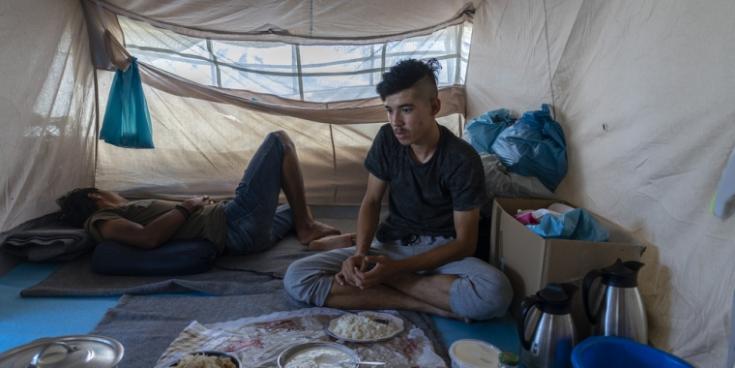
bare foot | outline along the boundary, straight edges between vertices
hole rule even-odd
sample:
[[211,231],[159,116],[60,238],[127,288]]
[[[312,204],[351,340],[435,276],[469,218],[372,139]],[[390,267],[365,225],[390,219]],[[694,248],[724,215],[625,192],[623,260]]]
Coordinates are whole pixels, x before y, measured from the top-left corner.
[[313,241],[327,236],[340,234],[341,232],[337,229],[333,227],[323,223],[317,221],[313,221],[306,229],[301,230],[297,230],[297,238],[302,244],[307,245]]
[[354,245],[355,241],[356,233],[348,233],[346,234],[332,235],[323,237],[312,241],[307,245],[310,250],[329,250],[348,247]]

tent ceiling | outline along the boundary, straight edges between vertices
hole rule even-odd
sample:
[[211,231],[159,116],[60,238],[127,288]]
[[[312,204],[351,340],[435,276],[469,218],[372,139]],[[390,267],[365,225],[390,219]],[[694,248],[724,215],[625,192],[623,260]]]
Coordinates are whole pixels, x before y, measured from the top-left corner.
[[264,31],[276,31],[295,36],[326,38],[362,38],[405,33],[432,26],[439,22],[451,19],[468,6],[480,3],[480,0],[416,0],[404,1],[382,0],[357,1],[321,0],[231,0],[187,1],[175,0],[161,1],[99,0],[103,5],[109,5],[127,13],[147,18],[172,28],[180,26],[190,29],[226,34],[239,33],[260,33]]

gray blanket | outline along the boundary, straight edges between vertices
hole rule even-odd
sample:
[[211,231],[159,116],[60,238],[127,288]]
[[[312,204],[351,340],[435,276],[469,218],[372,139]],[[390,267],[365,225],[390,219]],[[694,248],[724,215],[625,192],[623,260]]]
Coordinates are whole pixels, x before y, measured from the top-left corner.
[[[92,333],[115,338],[125,346],[125,355],[118,368],[136,367],[152,367],[163,352],[187,325],[193,320],[205,323],[219,322],[289,310],[304,308],[286,296],[281,286],[280,279],[262,283],[256,292],[245,295],[212,297],[200,296],[123,296],[116,307],[110,309]],[[447,361],[446,351],[437,335],[431,318],[426,315],[406,311],[403,316],[422,329],[433,343],[435,351]]]
[[32,262],[51,261],[65,261],[74,259],[85,253],[90,252],[94,247],[94,241],[88,236],[84,230],[66,227],[51,227],[15,232],[4,237],[0,235],[0,245],[3,251],[15,256]]
[[83,254],[91,251],[95,243],[83,229],[68,226],[60,221],[58,213],[53,213],[26,222],[8,231],[0,233],[0,250],[19,259],[33,262],[52,261],[66,261],[74,259]]
[[313,253],[291,237],[281,242],[268,251],[252,255],[234,257],[222,256],[211,271],[199,274],[180,276],[114,276],[97,274],[92,271],[90,257],[85,257],[66,263],[44,280],[29,288],[22,290],[21,295],[25,297],[68,296],[104,296],[128,294],[149,294],[194,291],[214,295],[234,295],[250,292],[248,283],[281,278],[292,261]]
[[[206,273],[182,276],[113,276],[94,273],[91,267],[91,257],[84,257],[64,264],[47,278],[32,287],[22,290],[21,295],[25,297],[70,296],[106,296],[128,294],[150,294],[192,291],[215,295],[234,295],[246,292],[244,284],[253,281],[252,275],[262,276],[264,280],[272,278],[282,278],[289,264],[295,260],[314,253],[298,242],[294,236],[289,236],[271,248],[263,252],[242,256],[222,256],[217,260],[214,268]],[[345,218],[343,219],[323,219],[324,222],[337,227],[346,232],[354,230],[354,219]]]

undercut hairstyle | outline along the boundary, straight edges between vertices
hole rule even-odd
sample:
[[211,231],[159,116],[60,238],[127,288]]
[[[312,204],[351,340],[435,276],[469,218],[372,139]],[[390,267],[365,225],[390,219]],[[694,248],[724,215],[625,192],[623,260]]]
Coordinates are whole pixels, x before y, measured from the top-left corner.
[[91,187],[87,188],[77,188],[58,198],[56,202],[61,209],[61,220],[70,225],[77,227],[83,227],[85,221],[98,209],[95,200],[89,197],[89,194],[99,192],[98,188]]
[[441,64],[434,58],[425,61],[413,59],[406,59],[401,61],[389,69],[390,70],[382,75],[382,81],[377,85],[376,90],[384,102],[386,97],[412,87],[420,81],[427,80],[433,87],[431,98],[437,95],[437,74],[441,69]]

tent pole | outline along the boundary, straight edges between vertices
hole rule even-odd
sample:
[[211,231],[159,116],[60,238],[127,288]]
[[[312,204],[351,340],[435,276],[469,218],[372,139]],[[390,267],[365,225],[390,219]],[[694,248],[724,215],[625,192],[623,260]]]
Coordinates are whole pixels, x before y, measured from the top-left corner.
[[337,196],[339,184],[338,181],[338,172],[337,168],[336,149],[334,138],[333,129],[333,124],[329,124],[330,139],[331,141],[333,161],[333,179],[334,183],[333,196],[333,204],[337,204]]
[[99,98],[98,79],[97,68],[93,66],[94,87],[95,91],[95,120],[94,143],[94,168],[92,178],[92,186],[95,187],[96,185],[96,176],[98,160],[99,134],[99,128],[100,124],[99,119]]
[[555,96],[553,86],[553,77],[551,67],[550,48],[549,44],[548,27],[548,16],[546,0],[543,0],[544,18],[544,33],[546,45],[547,57],[547,66],[549,82],[549,90],[551,98],[551,112],[552,118],[556,119],[555,109],[556,105]]

